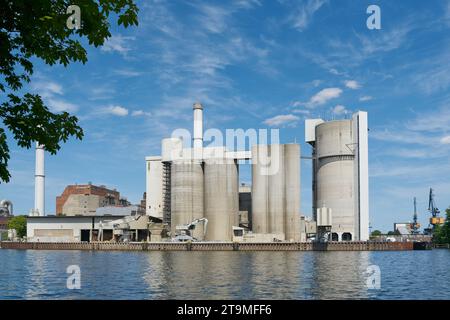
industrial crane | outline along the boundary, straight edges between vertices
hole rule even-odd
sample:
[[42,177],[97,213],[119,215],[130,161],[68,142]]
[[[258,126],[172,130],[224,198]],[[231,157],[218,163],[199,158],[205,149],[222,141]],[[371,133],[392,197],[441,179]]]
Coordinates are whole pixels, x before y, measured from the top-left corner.
[[420,223],[418,223],[417,207],[416,198],[415,196],[414,198],[414,211],[413,222],[411,225],[412,234],[414,235],[419,234]]
[[194,241],[198,240],[196,239],[192,236],[191,231],[194,230],[197,224],[202,223],[204,224],[203,233],[203,238],[205,237],[207,229],[208,219],[204,218],[198,218],[200,219],[196,219],[190,223],[189,224],[179,225],[176,226],[176,235],[173,239],[172,241]]
[[120,219],[105,222],[101,221],[99,223],[99,230],[98,239],[99,241],[103,241],[103,230],[106,228],[112,228],[113,232],[113,235],[122,236],[123,234],[123,230],[125,230],[129,229],[129,223],[135,221],[140,220],[138,219],[142,216],[138,215],[135,215],[131,216],[127,216]]
[[440,212],[440,211],[435,205],[433,189],[431,188],[430,187],[429,200],[429,205],[428,210],[431,214],[431,217],[429,221],[429,226],[426,230],[425,228],[425,233],[430,234],[432,234],[434,230],[436,225],[440,225],[444,223],[444,218],[439,216]]

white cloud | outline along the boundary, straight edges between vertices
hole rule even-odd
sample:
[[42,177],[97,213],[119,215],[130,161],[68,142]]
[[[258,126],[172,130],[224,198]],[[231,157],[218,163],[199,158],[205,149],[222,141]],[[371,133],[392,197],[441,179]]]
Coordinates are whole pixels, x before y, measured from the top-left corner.
[[279,126],[292,124],[300,119],[299,117],[292,114],[288,114],[284,115],[278,115],[276,116],[265,120],[264,123],[265,124],[269,126]]
[[297,8],[293,10],[293,12],[288,19],[292,26],[293,27],[298,30],[301,31],[305,30],[311,22],[314,14],[325,4],[326,0],[308,0],[301,3]]
[[149,112],[145,112],[142,110],[136,110],[132,111],[131,115],[136,117],[141,116],[151,116],[151,113]]
[[117,52],[123,55],[126,55],[128,51],[130,51],[128,44],[130,40],[134,40],[136,38],[134,37],[130,37],[118,35],[113,35],[105,41],[105,42],[101,48],[102,51],[109,52]]
[[348,112],[348,110],[344,107],[346,106],[341,105],[337,105],[332,109],[332,113],[335,115],[340,115],[347,114]]
[[346,81],[345,82],[345,86],[348,88],[352,89],[356,90],[354,89],[359,89],[361,86],[357,81],[353,80],[348,80]]
[[51,81],[41,80],[37,81],[33,81],[31,85],[32,89],[36,91],[37,91],[38,94],[44,98],[48,98],[54,96],[55,94],[59,95],[63,95],[63,90],[61,85]]
[[363,96],[359,98],[359,101],[363,102],[372,100],[373,98],[370,96],[365,95],[367,96]]
[[446,136],[445,136],[440,139],[441,144],[450,144],[450,135]]
[[139,76],[143,73],[137,71],[125,69],[118,69],[120,70],[115,70],[114,73],[121,76],[128,77],[134,77]]
[[111,106],[104,108],[102,111],[102,113],[114,115],[124,117],[122,116],[127,116],[129,112],[128,109],[125,108],[120,106]]
[[339,88],[326,88],[324,89],[323,89],[313,96],[311,98],[307,104],[305,105],[308,107],[312,107],[325,104],[327,102],[332,99],[339,97],[343,91]]
[[63,112],[63,111],[67,112],[72,113],[76,112],[78,110],[78,106],[74,104],[60,99],[48,98],[47,101],[51,111],[56,112]]

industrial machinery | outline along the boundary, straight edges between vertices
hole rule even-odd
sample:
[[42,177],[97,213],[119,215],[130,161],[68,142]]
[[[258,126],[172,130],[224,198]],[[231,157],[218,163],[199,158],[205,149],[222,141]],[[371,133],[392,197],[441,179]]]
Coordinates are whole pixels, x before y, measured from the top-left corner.
[[431,188],[430,187],[429,200],[429,205],[428,210],[431,214],[431,216],[429,222],[429,227],[423,231],[426,234],[433,234],[436,225],[440,225],[444,224],[445,220],[444,218],[439,216],[440,215],[440,211],[435,205],[433,189]]
[[418,221],[417,208],[416,197],[414,197],[414,208],[413,223],[411,223],[411,226],[410,226],[412,234],[415,235],[419,234],[420,224]]
[[142,216],[138,215],[132,216],[127,216],[123,218],[111,221],[105,222],[99,222],[99,227],[98,240],[103,242],[103,230],[106,228],[112,228],[113,232],[113,239],[117,239],[118,242],[126,242],[130,241],[130,234],[129,230],[130,228],[129,224],[134,221],[137,221]]
[[176,234],[172,241],[176,242],[197,241],[197,239],[193,237],[192,231],[193,231],[198,224],[203,223],[203,238],[205,237],[207,229],[208,221],[208,219],[204,218],[199,218],[201,219],[196,219],[191,222],[192,223],[181,225],[177,225],[176,228]]

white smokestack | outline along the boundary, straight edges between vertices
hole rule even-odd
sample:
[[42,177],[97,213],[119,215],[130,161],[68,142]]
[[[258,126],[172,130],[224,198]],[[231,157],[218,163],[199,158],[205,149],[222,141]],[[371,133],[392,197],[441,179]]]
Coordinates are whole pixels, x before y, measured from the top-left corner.
[[45,152],[43,146],[36,142],[36,149],[35,184],[35,206],[34,204],[36,215],[41,216],[45,216],[45,182],[44,159],[44,154]]
[[202,157],[203,139],[203,106],[199,103],[194,103],[193,107],[194,113],[194,117],[193,138],[194,158],[197,159],[201,159]]

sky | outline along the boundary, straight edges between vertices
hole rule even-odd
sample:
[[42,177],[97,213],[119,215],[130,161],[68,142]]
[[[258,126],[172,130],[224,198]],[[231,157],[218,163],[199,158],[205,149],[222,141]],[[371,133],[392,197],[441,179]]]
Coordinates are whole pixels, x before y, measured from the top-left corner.
[[[145,156],[160,154],[160,139],[171,135],[175,128],[192,128],[192,104],[199,100],[204,106],[205,129],[250,129],[279,128],[281,143],[300,142],[303,156],[311,155],[311,147],[304,142],[304,122],[306,118],[343,119],[358,110],[368,111],[369,120],[370,223],[373,229],[392,230],[394,222],[412,221],[413,197],[417,197],[420,223],[428,225],[428,193],[430,186],[435,189],[437,206],[443,211],[450,203],[450,0],[412,1],[291,0],[177,1],[137,1],[139,9],[139,26],[126,29],[111,24],[112,37],[101,48],[87,47],[88,63],[49,67],[36,58],[33,79],[25,89],[41,95],[53,112],[69,111],[77,116],[85,133],[83,141],[71,139],[56,156],[46,155],[46,212],[55,213],[55,197],[61,193],[66,185],[89,183],[116,188],[133,203],[137,203],[145,190]],[[34,205],[34,150],[20,149],[9,135],[11,183],[0,185],[0,198],[13,200],[15,214],[27,214]],[[301,214],[311,217],[311,160],[301,160]],[[368,29],[366,9],[374,3],[381,9],[381,29]],[[242,165],[240,181],[251,182],[249,165]]]

